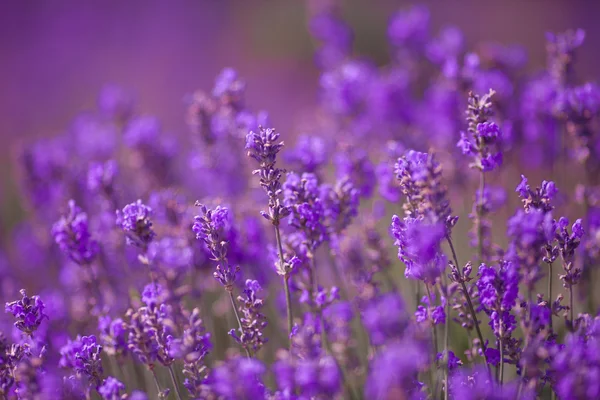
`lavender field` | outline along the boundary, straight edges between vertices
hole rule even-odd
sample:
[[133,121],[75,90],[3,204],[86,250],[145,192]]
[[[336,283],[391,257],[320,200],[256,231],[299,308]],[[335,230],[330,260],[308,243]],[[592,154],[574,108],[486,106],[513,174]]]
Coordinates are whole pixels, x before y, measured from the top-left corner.
[[[0,33],[8,39],[0,48],[8,60],[0,71],[6,96],[0,98],[0,157],[0,295],[6,310],[0,316],[0,399],[23,400],[63,399],[350,400],[600,399],[600,206],[600,101],[595,46],[600,30],[588,27],[595,7],[526,5],[489,6],[489,24],[475,6],[456,9],[433,2],[404,4],[333,0],[224,2],[203,0],[169,7],[135,2],[56,6],[28,3],[0,6]],[[535,15],[530,25],[497,21],[521,21]],[[562,25],[581,19],[583,27]]]

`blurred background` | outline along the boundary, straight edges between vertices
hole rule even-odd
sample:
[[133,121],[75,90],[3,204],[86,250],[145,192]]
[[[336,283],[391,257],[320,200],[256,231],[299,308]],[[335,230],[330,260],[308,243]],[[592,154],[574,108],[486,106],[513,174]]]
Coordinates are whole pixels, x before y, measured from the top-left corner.
[[[313,63],[314,45],[308,32],[306,2],[297,0],[199,0],[165,2],[157,1],[58,1],[9,0],[0,2],[0,137],[0,216],[4,232],[21,217],[11,164],[20,147],[35,138],[61,134],[80,111],[93,108],[98,91],[105,83],[116,83],[134,92],[141,112],[159,116],[166,130],[178,135],[186,135],[184,98],[198,88],[210,88],[218,72],[225,66],[235,67],[247,82],[247,102],[255,109],[268,110],[274,125],[288,136],[300,130],[316,104],[319,73]],[[588,36],[578,54],[577,71],[582,80],[592,78],[596,72],[594,47],[600,35],[597,19],[600,3],[591,1],[506,1],[484,2],[474,0],[454,2],[430,1],[420,2],[376,0],[344,0],[343,15],[355,31],[355,52],[372,58],[383,65],[389,58],[386,36],[387,23],[392,12],[416,3],[429,6],[433,33],[445,25],[456,25],[464,32],[468,46],[483,41],[522,44],[529,53],[528,72],[543,69],[545,61],[545,32],[577,28],[584,28]]]

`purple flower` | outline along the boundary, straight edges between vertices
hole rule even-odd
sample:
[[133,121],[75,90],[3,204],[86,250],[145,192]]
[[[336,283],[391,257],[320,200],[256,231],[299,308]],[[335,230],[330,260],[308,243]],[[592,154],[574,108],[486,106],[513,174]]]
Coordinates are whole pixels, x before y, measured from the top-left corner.
[[60,349],[60,353],[61,357],[59,361],[59,367],[70,369],[75,373],[77,377],[86,379],[97,388],[100,384],[102,379],[103,373],[101,358],[102,346],[98,344],[95,336],[79,336],[73,341],[69,340],[67,344]]
[[231,266],[227,258],[229,243],[229,237],[231,230],[231,222],[228,208],[218,206],[214,209],[208,209],[204,204],[196,203],[200,210],[200,215],[196,216],[192,230],[196,234],[196,238],[204,242],[212,255],[212,259],[217,262],[216,270],[213,275],[221,284],[227,288],[231,288],[236,279],[236,275],[239,271],[239,266]]
[[433,284],[446,267],[446,261],[440,248],[441,242],[445,237],[446,233],[445,226],[441,223],[429,223],[421,219],[415,219],[410,217],[406,217],[402,220],[396,215],[392,216],[391,233],[395,240],[394,244],[399,248],[398,257],[404,262],[406,267],[405,274],[406,278],[422,280]]
[[350,60],[342,63],[334,69],[327,71],[321,75],[320,84],[323,104],[335,114],[343,116],[358,116],[366,107],[368,99],[369,88],[375,76],[373,67],[368,63],[355,60]]
[[259,132],[257,133],[250,131],[246,137],[246,148],[248,151],[248,156],[256,160],[259,164],[259,169],[253,171],[253,175],[259,175],[261,185],[269,197],[269,203],[268,212],[262,210],[261,215],[275,225],[279,225],[281,219],[290,214],[290,210],[281,203],[281,178],[284,171],[275,166],[277,155],[283,146],[283,142],[278,142],[280,135],[273,129],[259,127]]
[[296,147],[286,153],[286,160],[290,163],[296,164],[300,166],[299,170],[311,173],[316,173],[320,168],[326,164],[327,158],[328,147],[324,139],[319,136],[300,135],[297,140]]
[[531,188],[528,184],[527,178],[523,175],[521,175],[521,183],[517,186],[515,191],[519,194],[524,205],[524,209],[529,212],[531,208],[541,210],[545,212],[551,211],[554,207],[551,203],[558,191],[553,181],[543,181],[540,187],[533,190]]
[[113,194],[114,188],[114,183],[116,176],[118,173],[118,163],[114,160],[109,160],[104,163],[95,162],[90,164],[87,176],[87,188],[93,193],[101,191],[102,192],[109,196]]
[[540,265],[544,255],[545,246],[554,239],[555,226],[550,212],[546,213],[539,209],[530,209],[529,213],[520,209],[508,222],[508,235],[511,241],[506,257],[510,261],[518,266],[523,276],[524,281],[529,288],[533,289],[533,286],[542,276]]
[[[451,372],[452,371],[459,367],[463,365],[463,363],[452,351],[448,351],[448,368]],[[436,357],[436,361],[440,361],[444,359],[445,354],[443,353],[438,353]]]
[[263,290],[257,280],[246,280],[244,291],[244,296],[237,296],[240,303],[240,310],[242,315],[240,319],[242,326],[239,333],[232,329],[229,333],[236,341],[246,348],[251,349],[254,355],[268,341],[264,335],[264,331],[267,325],[267,318],[262,314],[263,300],[256,295]]
[[125,129],[123,139],[124,143],[131,148],[143,148],[145,147],[152,148],[158,144],[161,128],[160,121],[156,118],[151,116],[139,116],[130,120]]
[[494,170],[502,164],[501,140],[502,138],[501,130],[497,124],[488,120],[493,113],[492,108],[491,97],[496,93],[491,89],[485,96],[478,96],[471,92],[469,94],[467,111],[468,133],[461,132],[461,138],[457,144],[464,154],[474,157],[474,161],[470,165],[471,168],[475,168],[485,172]]
[[306,173],[300,177],[296,174],[290,173],[287,177],[286,181],[283,186],[284,194],[284,204],[291,212],[289,219],[289,224],[302,234],[303,242],[311,253],[315,251],[320,245],[324,241],[328,238],[328,230],[326,225],[324,225],[326,209],[320,196],[317,178],[314,174]]
[[395,166],[396,175],[401,189],[407,200],[403,207],[408,217],[417,218],[421,217],[433,223],[439,222],[444,223],[448,232],[457,221],[457,217],[452,216],[449,202],[447,198],[447,191],[441,180],[441,166],[436,160],[433,154],[421,153],[410,149],[403,157],[399,158]]
[[245,90],[245,83],[234,69],[225,67],[217,77],[212,92],[213,97],[218,98],[222,103],[239,107],[243,98]]
[[116,223],[125,233],[128,244],[136,246],[146,250],[148,246],[152,241],[156,235],[153,229],[153,225],[150,218],[152,214],[152,209],[144,204],[138,198],[137,202],[131,203],[125,206],[122,211],[118,210],[116,212]]
[[214,369],[209,377],[208,383],[212,389],[219,398],[230,399],[255,399],[264,398],[266,389],[262,382],[262,378],[266,371],[266,369],[262,362],[253,358],[244,358],[238,357]]
[[414,6],[407,10],[398,12],[393,15],[388,26],[388,37],[390,42],[395,46],[413,48],[419,49],[425,42],[428,38],[429,32],[429,24],[430,14],[427,8],[422,6]]
[[164,300],[165,294],[161,285],[157,283],[150,283],[144,287],[141,298],[143,303],[148,307],[155,307],[165,301]]
[[100,341],[102,344],[105,352],[110,355],[116,355],[120,357],[127,355],[128,351],[127,341],[129,332],[128,327],[121,318],[112,319],[108,316],[99,317],[98,328],[100,335]]
[[[470,400],[488,399],[489,400],[511,400],[517,398],[517,384],[513,383],[506,383],[501,386],[490,378],[490,373],[484,368],[480,366],[470,370],[463,368],[455,370],[451,377],[449,384],[451,398]],[[521,394],[523,399],[529,398],[526,390]]]
[[372,195],[376,180],[375,168],[367,153],[364,149],[357,147],[347,147],[336,154],[334,161],[336,169],[336,174],[338,181],[349,180],[359,192],[361,196],[367,198]]
[[21,289],[20,292],[22,299],[5,304],[5,311],[12,314],[16,319],[14,326],[31,337],[36,330],[37,330],[44,318],[49,318],[44,312],[45,304],[38,296],[28,297],[24,289]]
[[125,385],[117,379],[109,376],[104,381],[98,389],[99,394],[101,395],[103,400],[120,400],[121,398],[120,392],[125,390]]
[[410,399],[426,398],[425,393],[421,393],[421,389],[423,384],[418,381],[418,374],[426,369],[429,360],[429,356],[422,346],[407,339],[386,347],[385,351],[378,352],[374,359],[370,363],[369,373],[365,387],[365,397],[371,399],[403,398]]
[[99,245],[90,235],[87,214],[80,209],[75,203],[73,199],[68,202],[69,208],[69,213],[61,218],[53,225],[51,233],[63,253],[76,263],[82,265],[88,265],[94,260],[99,250]]
[[388,293],[373,298],[365,307],[361,315],[363,323],[369,335],[373,345],[379,346],[394,338],[401,337],[404,331],[408,326],[409,320],[405,310],[404,303],[399,295],[392,293]]
[[189,317],[187,326],[181,338],[173,339],[170,344],[169,355],[174,358],[178,358],[183,359],[184,364],[183,373],[186,377],[184,385],[192,397],[197,398],[201,397],[208,371],[204,360],[212,348],[211,335],[206,330],[200,317],[200,310],[196,307],[192,312]]

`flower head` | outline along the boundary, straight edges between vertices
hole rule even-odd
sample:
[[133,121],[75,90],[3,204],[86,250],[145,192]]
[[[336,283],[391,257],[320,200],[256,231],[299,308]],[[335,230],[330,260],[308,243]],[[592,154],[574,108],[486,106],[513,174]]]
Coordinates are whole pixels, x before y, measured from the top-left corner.
[[5,304],[5,311],[12,314],[16,319],[14,325],[20,330],[30,336],[37,330],[44,318],[48,318],[44,312],[45,304],[38,296],[28,297],[24,289],[21,289],[20,292],[22,296],[22,299]]
[[122,211],[118,210],[116,212],[116,224],[125,232],[127,243],[141,248],[145,250],[156,235],[153,229],[153,225],[150,218],[152,214],[152,209],[144,204],[138,198],[137,202],[131,203],[125,206]]
[[78,264],[83,265],[90,264],[95,258],[99,251],[99,246],[96,240],[93,239],[89,230],[89,226],[87,214],[80,209],[75,203],[73,199],[68,202],[69,208],[69,213],[61,218],[52,227],[52,235],[62,251],[72,260]]

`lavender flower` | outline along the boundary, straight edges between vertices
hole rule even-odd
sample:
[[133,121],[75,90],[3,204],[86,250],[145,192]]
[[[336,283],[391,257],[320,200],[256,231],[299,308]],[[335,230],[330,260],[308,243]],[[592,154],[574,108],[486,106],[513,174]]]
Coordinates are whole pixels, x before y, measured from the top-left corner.
[[574,59],[574,51],[581,46],[585,38],[585,32],[581,28],[576,30],[571,30],[558,34],[548,32],[546,35],[548,60],[548,69],[552,77],[557,85],[564,86],[571,78],[572,71],[572,66]]
[[554,239],[554,224],[551,213],[545,213],[541,210],[537,209],[532,209],[527,213],[520,209],[508,222],[508,235],[511,241],[506,257],[518,266],[523,276],[523,280],[529,290],[533,291],[534,285],[542,276],[540,265],[544,255],[544,249],[547,244]]
[[533,190],[531,188],[528,184],[527,178],[523,175],[521,175],[521,183],[516,187],[516,191],[523,202],[524,209],[528,212],[532,209],[538,209],[547,212],[551,211],[554,207],[551,203],[554,198],[555,198],[558,191],[553,181],[543,181],[540,187]]
[[99,394],[101,395],[103,400],[119,400],[123,397],[120,394],[121,391],[125,390],[125,385],[117,379],[113,377],[107,377],[102,384],[98,389]]
[[153,229],[153,225],[150,218],[152,214],[152,209],[141,202],[141,200],[137,200],[137,202],[131,203],[125,206],[122,211],[116,210],[116,224],[125,232],[127,243],[140,248],[145,251],[156,235]]
[[328,147],[322,137],[316,136],[300,135],[297,140],[296,147],[286,154],[286,160],[292,164],[296,164],[300,166],[299,170],[311,173],[317,173],[321,167],[325,165],[327,160],[327,153]]
[[61,357],[59,363],[60,367],[72,370],[75,374],[75,376],[89,382],[86,386],[92,385],[97,388],[101,383],[103,374],[102,362],[101,359],[102,346],[98,344],[95,335],[78,337],[73,341],[69,340],[67,344],[60,349],[60,353]]
[[118,173],[118,163],[114,160],[109,160],[104,163],[91,163],[88,170],[87,179],[87,188],[92,192],[102,192],[110,198],[114,192],[114,183],[116,176]]
[[205,363],[205,359],[212,347],[211,336],[205,329],[201,318],[199,309],[195,308],[190,314],[188,324],[181,338],[173,339],[170,344],[170,356],[174,358],[181,358],[184,362],[183,372],[186,377],[184,385],[188,390],[191,396],[195,398],[201,397],[203,392],[206,390],[208,369]]
[[219,398],[230,399],[249,399],[264,398],[266,392],[266,388],[262,382],[262,377],[265,373],[266,369],[262,362],[256,359],[250,358],[236,358],[214,369],[209,379],[210,387]]
[[362,321],[369,334],[371,342],[376,346],[383,345],[388,341],[402,336],[409,323],[409,319],[405,312],[404,302],[397,294],[391,293],[387,293],[374,298],[365,308],[362,314]]
[[231,223],[229,218],[229,209],[219,206],[212,210],[207,208],[205,205],[198,203],[196,204],[200,209],[200,215],[196,216],[194,224],[192,229],[198,239],[204,241],[210,252],[213,258],[212,259],[218,263],[216,270],[213,275],[224,287],[230,291],[235,281],[236,275],[240,270],[239,266],[231,266],[227,258],[229,242],[227,235]]
[[569,234],[567,229],[569,222],[567,218],[563,217],[558,220],[556,236],[558,244],[558,248],[565,272],[560,278],[564,282],[563,285],[565,288],[569,288],[579,282],[582,272],[579,266],[575,264],[574,260],[575,256],[575,252],[579,245],[584,235],[584,232],[581,219],[576,220],[572,227],[572,233]]
[[447,191],[441,181],[441,166],[432,154],[417,152],[413,150],[409,150],[403,157],[399,158],[395,166],[396,175],[399,182],[402,193],[406,196],[407,200],[403,207],[407,216],[414,218],[421,216],[426,218],[432,222],[440,222],[444,223],[448,232],[457,221],[457,217],[452,216],[450,206],[447,197]]
[[387,347],[384,351],[380,352],[371,362],[369,374],[365,388],[365,396],[368,398],[401,398],[422,399],[427,398],[422,391],[423,384],[418,379],[418,374],[427,367],[429,359],[427,353],[421,346],[407,339]]
[[171,355],[170,347],[173,341],[173,335],[176,330],[172,306],[165,303],[166,291],[158,283],[150,283],[143,289],[142,300],[145,305],[135,310],[130,308],[126,314],[128,321],[127,325],[128,333],[127,342],[128,350],[134,353],[141,362],[151,367],[157,361],[167,367],[173,363],[174,359]]
[[445,237],[446,233],[444,225],[440,223],[429,223],[420,218],[418,219],[406,217],[402,220],[396,215],[392,216],[391,233],[395,240],[394,244],[398,246],[399,250],[398,255],[399,259],[403,261],[406,267],[405,272],[405,276],[410,279],[422,280],[433,284],[442,273],[446,266],[446,260],[440,248],[441,242]]
[[110,355],[115,355],[119,359],[121,359],[128,354],[128,350],[127,341],[129,332],[127,326],[124,321],[120,318],[111,319],[109,316],[103,316],[99,318],[98,325],[98,329],[100,332],[100,341],[105,352]]
[[325,208],[323,202],[319,196],[319,188],[317,179],[315,175],[306,173],[300,177],[296,174],[290,173],[287,177],[286,181],[283,186],[284,194],[284,204],[288,209],[292,210],[289,222],[296,230],[302,234],[302,241],[307,247],[309,252],[313,254],[320,244],[327,239],[327,227],[323,224],[325,217]]
[[268,341],[264,336],[263,332],[267,325],[266,317],[262,314],[261,310],[263,306],[263,300],[256,296],[262,289],[259,283],[254,280],[246,280],[244,291],[245,297],[239,295],[238,300],[241,304],[240,309],[242,316],[240,319],[242,326],[239,333],[232,329],[228,332],[235,340],[243,346],[252,350],[254,355]]
[[89,265],[95,258],[99,251],[99,246],[96,240],[92,239],[89,229],[87,214],[80,209],[75,203],[73,199],[68,202],[69,208],[69,213],[54,224],[52,228],[52,235],[63,253],[76,263],[80,265]]
[[12,314],[16,319],[14,326],[29,336],[33,336],[33,334],[39,327],[44,318],[49,318],[44,312],[45,304],[38,296],[28,297],[24,289],[21,289],[20,292],[22,299],[5,304],[5,311]]
[[262,211],[261,214],[274,225],[279,225],[280,220],[290,213],[289,209],[281,203],[281,178],[284,171],[275,166],[277,155],[283,146],[283,142],[278,142],[280,135],[273,129],[259,127],[259,133],[251,132],[247,134],[246,141],[246,148],[248,151],[248,156],[256,160],[259,164],[259,169],[253,171],[253,174],[260,176],[260,184],[266,192],[269,198],[269,206],[268,211]]
[[467,113],[467,120],[469,124],[468,130],[469,136],[465,133],[461,131],[461,138],[457,144],[462,150],[463,154],[473,156],[475,161],[469,165],[470,167],[486,172],[494,170],[502,164],[502,153],[500,149],[502,136],[500,129],[496,123],[487,120],[492,114],[490,99],[495,92],[491,90],[489,93],[481,97],[472,93],[469,94]]

